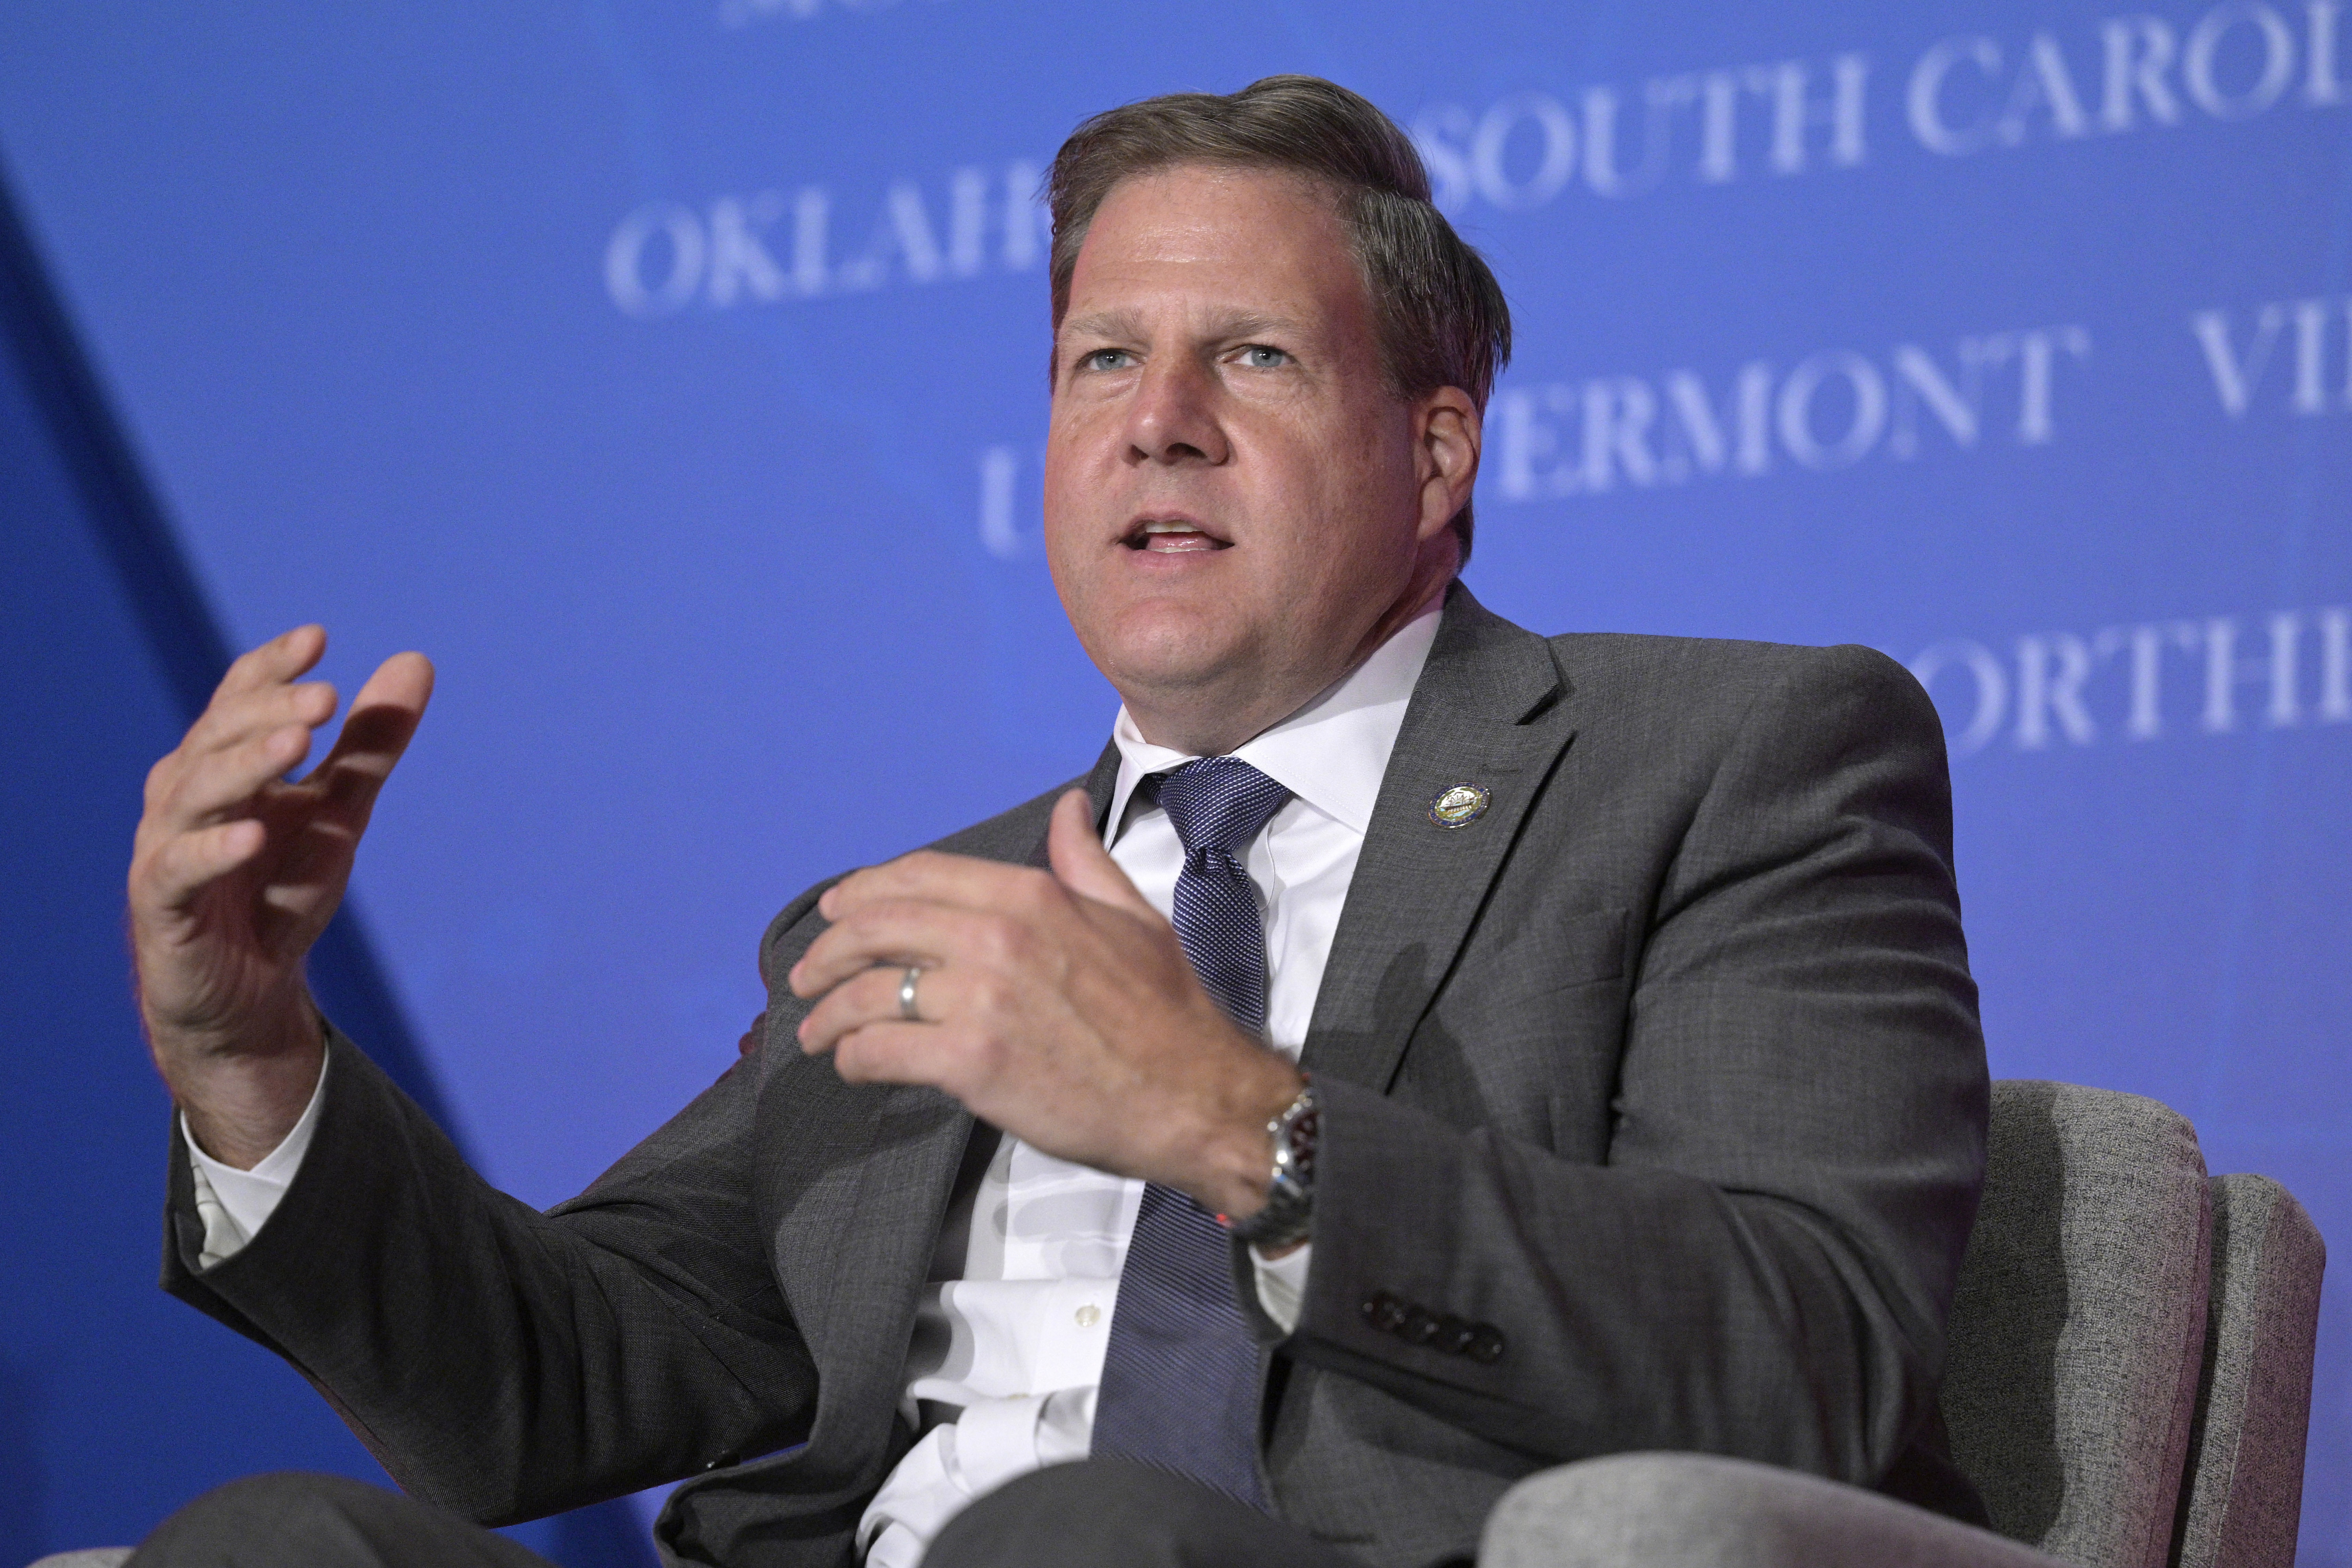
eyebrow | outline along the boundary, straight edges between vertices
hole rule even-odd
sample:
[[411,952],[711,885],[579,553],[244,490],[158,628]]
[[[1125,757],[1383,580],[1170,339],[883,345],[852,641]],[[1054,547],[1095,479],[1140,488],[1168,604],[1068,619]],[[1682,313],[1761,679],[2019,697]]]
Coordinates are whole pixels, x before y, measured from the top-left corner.
[[1115,310],[1097,312],[1080,317],[1066,318],[1061,328],[1061,332],[1093,337],[1130,338],[1141,335],[1138,321],[1129,312]]
[[[1113,310],[1065,319],[1061,331],[1072,335],[1131,341],[1148,336],[1139,319],[1129,310]],[[1224,341],[1265,334],[1286,334],[1300,331],[1299,324],[1290,318],[1260,312],[1238,311],[1213,319],[1205,336]]]

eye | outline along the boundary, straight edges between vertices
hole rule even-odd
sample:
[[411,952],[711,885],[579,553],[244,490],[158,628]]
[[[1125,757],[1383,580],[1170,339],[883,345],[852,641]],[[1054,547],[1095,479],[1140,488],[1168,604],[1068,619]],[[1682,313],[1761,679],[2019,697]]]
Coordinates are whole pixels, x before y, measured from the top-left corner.
[[1126,351],[1116,349],[1098,349],[1081,356],[1080,368],[1092,371],[1108,372],[1129,368],[1134,357]]
[[1246,368],[1263,370],[1277,368],[1289,362],[1291,357],[1284,351],[1265,344],[1251,344],[1240,351],[1240,363]]

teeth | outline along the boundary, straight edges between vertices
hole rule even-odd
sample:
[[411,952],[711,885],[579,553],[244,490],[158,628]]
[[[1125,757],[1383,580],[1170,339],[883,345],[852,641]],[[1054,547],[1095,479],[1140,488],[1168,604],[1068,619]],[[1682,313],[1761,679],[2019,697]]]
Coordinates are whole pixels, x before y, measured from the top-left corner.
[[1143,531],[1149,534],[1195,533],[1201,531],[1194,525],[1179,521],[1156,521],[1145,523]]

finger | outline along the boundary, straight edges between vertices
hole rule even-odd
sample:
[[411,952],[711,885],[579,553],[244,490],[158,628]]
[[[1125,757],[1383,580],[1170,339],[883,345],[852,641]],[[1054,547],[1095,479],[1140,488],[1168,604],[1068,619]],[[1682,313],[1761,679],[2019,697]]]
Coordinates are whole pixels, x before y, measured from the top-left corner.
[[892,964],[867,968],[834,987],[803,1019],[796,1033],[804,1052],[818,1054],[833,1048],[843,1037],[881,1022],[900,1022],[936,1025],[953,1005],[948,979],[952,970],[923,966],[917,979],[918,1018],[908,1020],[901,1012],[899,997],[907,973],[907,965]]
[[832,1051],[836,1069],[845,1081],[927,1084],[954,1094],[971,1079],[972,1068],[965,1042],[955,1029],[895,1021],[874,1023],[843,1037]]
[[299,763],[310,746],[310,730],[296,723],[273,729],[226,750],[198,757],[181,771],[152,814],[156,827],[165,834],[176,834],[215,823],[228,816],[247,814],[268,784]]
[[1053,809],[1047,837],[1048,857],[1055,877],[1066,888],[1083,897],[1158,920],[1159,916],[1108,853],[1095,827],[1091,801],[1086,792],[1075,788],[1065,793]]
[[355,856],[358,836],[328,819],[313,816],[287,823],[264,819],[270,835],[270,848],[252,875],[265,884],[257,888],[259,905],[278,919],[298,923],[312,920],[320,927],[341,901]]
[[837,883],[820,899],[819,910],[827,919],[837,921],[866,903],[902,900],[920,900],[979,910],[1015,907],[1033,899],[1050,879],[1035,868],[927,850],[906,855],[883,865],[861,869]]
[[180,750],[183,755],[198,755],[236,746],[261,732],[290,723],[315,729],[331,720],[338,702],[332,684],[317,681],[289,685],[272,685],[216,697],[188,731]]
[[412,740],[431,697],[436,675],[431,661],[420,653],[405,652],[387,658],[357,692],[335,745],[303,783],[321,788],[331,807],[355,829],[363,826],[378,792]]
[[148,863],[143,890],[155,907],[173,913],[184,909],[213,883],[253,860],[266,846],[268,833],[262,822],[247,818],[175,836],[162,846]]
[[846,912],[814,941],[787,977],[796,995],[818,996],[877,963],[944,965],[961,958],[969,962],[1006,957],[1018,938],[1009,931],[995,930],[1002,918],[919,900],[898,900],[866,904]]
[[323,655],[328,641],[324,626],[313,623],[291,629],[240,656],[230,667],[216,689],[215,698],[289,682],[310,670]]

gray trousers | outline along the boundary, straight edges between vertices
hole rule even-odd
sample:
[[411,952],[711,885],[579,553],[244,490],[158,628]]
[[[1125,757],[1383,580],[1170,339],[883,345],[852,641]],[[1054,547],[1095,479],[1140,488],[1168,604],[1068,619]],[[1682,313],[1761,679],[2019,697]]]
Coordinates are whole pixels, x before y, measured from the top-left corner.
[[206,1492],[166,1519],[129,1558],[136,1568],[554,1568],[536,1552],[454,1514],[394,1492],[337,1475],[280,1472],[247,1478]]
[[1298,1529],[1184,1478],[1137,1463],[1114,1459],[1097,1459],[1047,1468],[1019,1479],[971,1504],[947,1525],[924,1558],[923,1568],[1367,1568],[1364,1560],[1326,1544]]
[[[980,1500],[952,1521],[927,1556],[925,1568],[1364,1568],[1362,1563],[1286,1525],[1186,1479],[1138,1465],[1107,1460],[1058,1467],[1024,1478]],[[546,1560],[500,1535],[400,1494],[337,1476],[290,1472],[248,1478],[208,1492],[167,1519],[131,1556],[128,1568],[553,1568]]]
[[[1994,1534],[1859,1489],[1747,1462],[1682,1454],[1633,1454],[1591,1460],[1542,1473],[1514,1487],[1490,1518],[1478,1555],[1479,1568],[2063,1568],[2054,1559]],[[951,1521],[930,1550],[924,1568],[1362,1568],[1363,1561],[1185,1479],[1127,1462],[1098,1460],[1040,1470],[984,1497]],[[383,1489],[334,1476],[284,1474],[251,1478],[209,1492],[164,1521],[133,1556],[128,1568],[552,1568],[539,1555],[453,1515]]]

